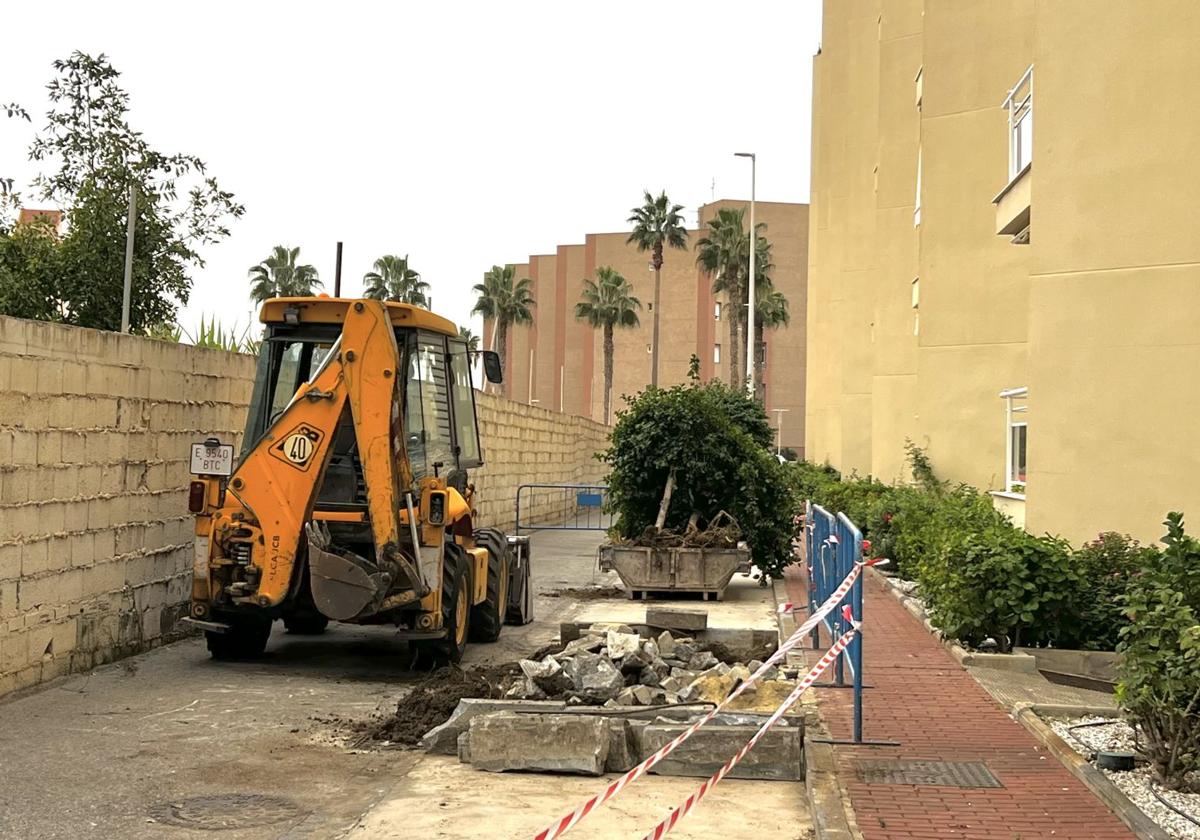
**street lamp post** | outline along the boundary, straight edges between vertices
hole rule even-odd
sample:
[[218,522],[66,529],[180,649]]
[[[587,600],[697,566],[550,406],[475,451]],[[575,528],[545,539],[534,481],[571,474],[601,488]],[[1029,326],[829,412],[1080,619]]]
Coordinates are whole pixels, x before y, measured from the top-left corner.
[[734,156],[750,158],[752,167],[750,213],[750,242],[747,317],[747,350],[746,355],[747,373],[747,389],[751,399],[756,399],[754,370],[755,360],[755,319],[756,273],[755,269],[756,251],[755,204],[756,170],[756,153],[740,152]]
[[777,415],[777,456],[781,454],[782,425],[783,419],[783,414],[789,412],[789,409],[776,408],[771,410]]

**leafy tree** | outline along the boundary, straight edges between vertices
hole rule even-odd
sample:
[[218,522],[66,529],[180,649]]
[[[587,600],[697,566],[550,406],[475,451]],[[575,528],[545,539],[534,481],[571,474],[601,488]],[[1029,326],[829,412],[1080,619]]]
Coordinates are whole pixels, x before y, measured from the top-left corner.
[[10,283],[29,284],[36,290],[9,296],[7,300],[45,294],[46,313],[67,323],[114,330],[120,327],[128,203],[131,189],[136,189],[137,201],[135,245],[132,268],[131,329],[137,333],[173,319],[178,306],[186,302],[191,287],[190,268],[204,265],[198,249],[229,236],[228,223],[244,213],[244,208],[207,173],[204,162],[194,155],[158,153],[128,122],[129,96],[119,85],[119,74],[106,57],[77,52],[53,64],[57,76],[48,85],[50,105],[46,124],[31,144],[30,159],[48,166],[33,182],[41,198],[67,208],[68,231],[57,247],[56,279],[48,290],[40,287],[36,268],[28,265],[10,274]]
[[61,268],[60,241],[52,226],[42,219],[27,223],[17,224],[8,233],[0,233],[0,312],[17,317],[49,321],[62,321],[64,317],[57,294]]
[[[765,330],[786,326],[790,321],[789,303],[785,295],[774,287],[768,278],[764,276],[756,285],[756,293],[755,346],[758,350],[754,361],[755,393],[760,401],[763,399],[763,385],[765,346]],[[756,258],[756,275],[758,274]]]
[[[504,266],[495,265],[485,275],[484,282],[473,286],[477,298],[471,314],[479,314],[486,319],[491,318],[494,323],[491,348],[498,352],[502,369],[506,370],[506,344],[509,325],[532,324],[535,303],[532,293],[532,282],[530,278],[515,279],[515,265],[509,264]],[[505,384],[500,387],[504,393]]]
[[459,326],[459,337],[465,341],[469,353],[478,353],[480,338],[470,328]]
[[386,255],[376,260],[371,271],[364,275],[366,286],[365,295],[370,298],[400,302],[428,308],[428,296],[429,284],[421,280],[420,274],[409,267],[408,256],[400,257],[393,255]]
[[681,214],[683,205],[671,204],[664,190],[656,199],[645,189],[643,204],[633,208],[627,221],[634,226],[626,244],[634,244],[639,252],[649,251],[655,276],[652,308],[653,312],[651,386],[658,387],[658,377],[661,268],[664,263],[664,247],[686,249],[687,234]]
[[641,307],[641,301],[632,295],[632,287],[622,275],[610,266],[603,266],[596,269],[596,281],[585,278],[581,299],[575,306],[576,319],[586,320],[591,327],[603,329],[604,361],[604,423],[609,423],[611,419],[611,395],[613,375],[614,327],[636,327],[639,322],[638,311]]
[[610,447],[600,458],[611,467],[608,481],[617,534],[627,538],[638,537],[655,519],[670,471],[676,471],[676,487],[667,513],[666,527],[682,532],[694,513],[702,529],[723,510],[734,516],[743,538],[749,542],[754,564],[769,577],[778,577],[792,561],[793,516],[800,510],[786,469],[762,441],[771,441],[771,431],[764,410],[742,391],[716,381],[663,388],[648,388],[631,401],[627,409],[618,413],[610,438]]
[[277,244],[266,259],[249,269],[248,275],[252,282],[250,296],[258,304],[274,297],[300,297],[313,295],[316,287],[322,286],[315,267],[308,264],[297,264],[300,247],[289,248]]

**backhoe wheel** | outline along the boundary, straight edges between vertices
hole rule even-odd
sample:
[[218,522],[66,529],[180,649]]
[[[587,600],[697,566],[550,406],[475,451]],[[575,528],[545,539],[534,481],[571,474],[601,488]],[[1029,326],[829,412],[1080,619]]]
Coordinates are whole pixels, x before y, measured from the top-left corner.
[[327,617],[318,613],[301,613],[283,617],[283,622],[287,632],[293,635],[319,635],[324,633],[327,628],[329,621]]
[[459,662],[465,651],[470,629],[471,610],[470,606],[471,592],[467,558],[463,549],[456,544],[448,542],[445,547],[441,605],[443,627],[446,632],[445,638],[434,640],[421,640],[414,642],[414,670],[430,670]]
[[219,661],[233,661],[257,659],[263,655],[271,632],[272,620],[264,618],[253,618],[239,617],[230,622],[232,626],[227,632],[221,633],[205,631],[207,647],[212,658]]
[[473,641],[492,642],[497,641],[501,633],[507,608],[510,567],[510,552],[505,536],[494,529],[482,529],[475,534],[477,543],[488,550],[487,581],[486,600],[471,609],[471,637]]

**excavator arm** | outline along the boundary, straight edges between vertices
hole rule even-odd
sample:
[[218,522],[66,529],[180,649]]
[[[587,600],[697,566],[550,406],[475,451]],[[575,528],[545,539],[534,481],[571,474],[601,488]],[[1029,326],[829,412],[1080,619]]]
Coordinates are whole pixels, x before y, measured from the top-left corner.
[[[282,603],[291,589],[306,525],[315,594],[321,580],[337,579],[361,590],[361,600],[356,596],[333,611],[349,613],[329,617],[346,618],[384,596],[397,582],[405,582],[413,600],[426,596],[431,589],[414,554],[402,550],[401,487],[411,487],[412,475],[407,459],[400,388],[402,359],[385,305],[375,301],[357,301],[347,308],[342,333],[313,377],[305,383],[230,477],[227,503],[213,519],[212,563],[248,561],[246,578],[230,593],[235,600],[268,608]],[[376,549],[371,562],[329,545],[324,529],[310,525],[316,500],[331,454],[334,435],[344,411],[351,416],[367,491],[368,515]]]

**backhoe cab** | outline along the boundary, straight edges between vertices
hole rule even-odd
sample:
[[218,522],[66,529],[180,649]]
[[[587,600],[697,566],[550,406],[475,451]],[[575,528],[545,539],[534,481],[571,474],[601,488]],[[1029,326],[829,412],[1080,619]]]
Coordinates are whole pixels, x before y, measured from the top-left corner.
[[[213,658],[228,659],[261,655],[276,618],[292,633],[321,633],[329,621],[394,624],[416,653],[417,665],[459,661],[468,639],[495,641],[503,624],[532,621],[527,540],[475,527],[474,490],[468,471],[482,465],[469,351],[452,323],[425,310],[404,304],[322,297],[269,299],[260,312],[266,326],[240,459],[234,467],[232,446],[213,439],[193,445],[189,508],[197,515],[190,620],[204,629]],[[496,359],[485,353],[487,377],[498,380]]]

